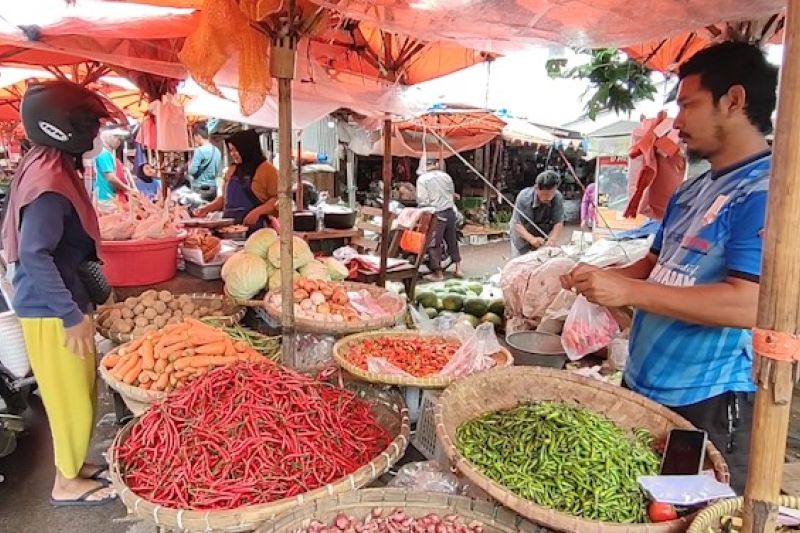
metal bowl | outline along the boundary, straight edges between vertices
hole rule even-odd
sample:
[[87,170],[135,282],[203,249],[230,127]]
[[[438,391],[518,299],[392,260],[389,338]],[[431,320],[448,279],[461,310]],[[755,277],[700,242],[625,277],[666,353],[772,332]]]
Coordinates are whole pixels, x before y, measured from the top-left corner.
[[562,369],[568,359],[562,346],[560,336],[536,331],[521,331],[507,335],[506,341],[517,365],[526,366],[539,366]]

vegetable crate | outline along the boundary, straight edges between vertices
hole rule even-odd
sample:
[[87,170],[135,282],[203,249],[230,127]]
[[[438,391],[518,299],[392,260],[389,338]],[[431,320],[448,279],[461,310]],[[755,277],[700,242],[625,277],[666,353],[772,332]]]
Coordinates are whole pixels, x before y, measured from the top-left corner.
[[441,391],[426,390],[422,392],[415,430],[412,435],[411,440],[411,445],[419,451],[427,460],[435,460],[443,467],[447,465],[449,461],[447,455],[437,439],[434,414],[435,408],[441,396]]

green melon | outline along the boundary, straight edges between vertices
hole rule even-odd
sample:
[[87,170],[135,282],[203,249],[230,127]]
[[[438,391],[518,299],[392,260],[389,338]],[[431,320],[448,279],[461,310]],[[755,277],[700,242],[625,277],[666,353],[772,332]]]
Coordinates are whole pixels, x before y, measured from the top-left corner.
[[469,298],[464,301],[463,306],[463,310],[464,312],[477,317],[481,317],[488,312],[489,303],[487,300],[480,298]]
[[505,306],[503,299],[492,299],[489,305],[488,311],[495,314],[495,315],[504,316]]
[[428,291],[418,292],[415,299],[416,302],[424,307],[429,308],[435,306],[438,298],[436,294]]
[[477,327],[480,323],[480,319],[478,317],[468,314],[462,314],[463,318],[464,321],[470,324],[473,328]]
[[429,308],[425,308],[425,311],[428,317],[432,319],[437,317],[439,313],[438,313],[437,309],[430,307]]
[[450,294],[442,299],[443,308],[448,311],[457,312],[461,311],[464,301],[463,297],[458,294]]
[[494,324],[495,328],[499,328],[503,326],[503,319],[496,314],[491,312],[487,312],[487,313],[483,315],[480,319],[480,323],[490,323]]
[[468,290],[473,292],[479,295],[483,292],[483,284],[479,283],[469,282],[466,286]]

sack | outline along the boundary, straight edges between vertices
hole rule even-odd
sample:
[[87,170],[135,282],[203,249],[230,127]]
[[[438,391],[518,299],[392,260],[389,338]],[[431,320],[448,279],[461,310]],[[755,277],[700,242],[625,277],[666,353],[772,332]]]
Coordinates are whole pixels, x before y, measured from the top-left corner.
[[562,337],[562,345],[569,359],[574,361],[608,346],[620,332],[618,324],[611,313],[607,308],[589,302],[584,296],[580,295],[576,299],[566,320]]
[[105,304],[111,296],[113,290],[103,272],[100,261],[85,261],[79,265],[77,270],[79,278],[87,290],[91,301],[97,306]]

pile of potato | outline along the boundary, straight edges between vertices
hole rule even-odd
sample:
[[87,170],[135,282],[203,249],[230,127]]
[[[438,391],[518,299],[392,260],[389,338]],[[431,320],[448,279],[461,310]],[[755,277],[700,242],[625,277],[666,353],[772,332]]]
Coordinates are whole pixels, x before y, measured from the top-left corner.
[[211,299],[201,305],[196,302],[188,295],[175,296],[170,291],[161,291],[149,290],[136,297],[127,298],[124,302],[102,309],[100,313],[101,326],[112,333],[137,336],[158,330],[169,324],[177,324],[187,317],[199,319],[209,316],[224,316],[222,300]]

